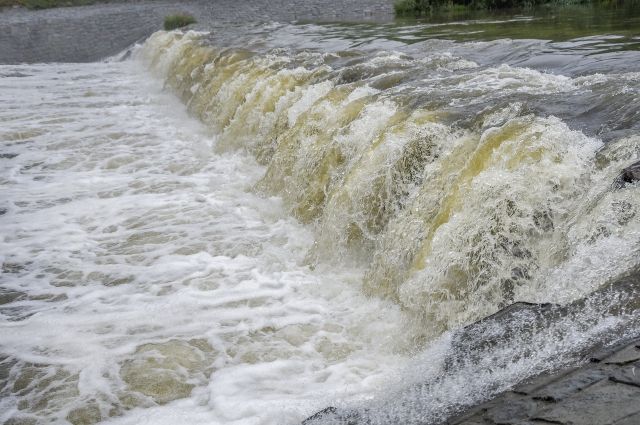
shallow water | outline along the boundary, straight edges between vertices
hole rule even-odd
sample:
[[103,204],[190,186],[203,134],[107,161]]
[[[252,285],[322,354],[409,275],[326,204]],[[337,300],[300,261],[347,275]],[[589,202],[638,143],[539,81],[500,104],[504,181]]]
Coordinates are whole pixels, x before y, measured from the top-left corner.
[[[599,340],[631,332],[638,315],[612,314],[621,298],[596,302],[540,329],[521,316],[497,346],[475,348],[475,343],[501,335],[501,329],[483,328],[463,347],[454,343],[456,330],[515,301],[570,303],[638,266],[640,194],[634,184],[615,191],[611,184],[620,171],[640,156],[640,80],[634,31],[614,26],[585,38],[534,40],[505,39],[502,33],[469,40],[451,24],[438,36],[432,24],[399,22],[392,24],[265,23],[196,32],[158,32],[128,53],[99,63],[0,65],[0,185],[2,285],[0,295],[0,423],[151,423],[294,424],[330,404],[355,412],[374,423],[438,423],[462,406],[475,403],[534,374],[581,360],[575,354]],[[477,19],[464,27],[494,28]]]
[[212,417],[222,421],[265,414],[261,421],[283,421],[311,408],[304,401],[321,408],[323,398],[339,393],[366,394],[398,360],[401,314],[387,302],[365,299],[358,290],[356,269],[311,270],[299,263],[312,242],[311,233],[286,213],[279,198],[261,198],[249,191],[264,170],[244,154],[217,155],[211,151],[216,137],[184,112],[184,107],[132,63],[102,63],[86,65],[43,65],[2,67],[3,138],[5,156],[2,160],[3,208],[3,325],[2,330],[3,370],[9,374],[2,402],[3,421],[20,410],[53,420],[123,413],[123,409],[187,397],[196,386],[193,402],[217,406]]

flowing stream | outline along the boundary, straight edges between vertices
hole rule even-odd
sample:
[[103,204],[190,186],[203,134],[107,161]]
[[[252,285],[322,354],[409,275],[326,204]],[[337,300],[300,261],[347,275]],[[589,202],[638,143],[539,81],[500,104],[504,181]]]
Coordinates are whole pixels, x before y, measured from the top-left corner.
[[[160,31],[123,54],[97,63],[0,65],[0,262],[0,423],[221,424],[294,424],[330,405],[348,409],[374,424],[437,424],[460,407],[476,403],[532,375],[578,361],[577,351],[609,335],[633,332],[637,315],[611,314],[618,299],[589,306],[548,326],[533,329],[523,316],[520,332],[475,355],[454,344],[455,331],[517,301],[568,304],[640,265],[640,192],[634,183],[618,189],[611,185],[620,171],[640,157],[640,35],[621,25],[605,35],[570,34],[563,39],[469,38],[485,21],[463,24],[257,24],[240,31]],[[526,18],[505,19],[503,26],[529,24]],[[461,359],[454,368],[446,362],[454,355]]]

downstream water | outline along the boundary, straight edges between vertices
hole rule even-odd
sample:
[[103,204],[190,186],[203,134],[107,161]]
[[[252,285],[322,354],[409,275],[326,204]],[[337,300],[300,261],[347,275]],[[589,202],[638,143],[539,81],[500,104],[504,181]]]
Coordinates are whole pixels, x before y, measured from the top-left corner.
[[[279,23],[202,25],[197,32],[158,32],[127,52],[101,62],[0,65],[0,227],[0,423],[221,424],[295,424],[330,404],[374,424],[437,424],[462,407],[476,403],[532,375],[583,360],[578,356],[583,348],[637,331],[638,311],[620,311],[624,296],[598,300],[541,327],[525,314],[513,318],[508,329],[482,325],[461,345],[455,331],[516,301],[567,304],[584,297],[618,276],[636,271],[640,256],[640,193],[634,183],[618,189],[611,185],[620,171],[640,157],[640,37],[637,13],[591,11],[581,17],[571,12],[446,23]],[[558,20],[574,30],[552,34]]]

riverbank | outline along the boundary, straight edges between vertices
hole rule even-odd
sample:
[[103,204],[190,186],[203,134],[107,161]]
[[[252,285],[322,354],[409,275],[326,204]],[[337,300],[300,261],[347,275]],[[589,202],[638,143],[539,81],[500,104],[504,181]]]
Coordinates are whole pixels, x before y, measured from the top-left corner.
[[535,7],[560,8],[569,6],[584,5],[592,5],[602,7],[610,7],[614,8],[627,6],[631,4],[640,5],[637,0],[397,0],[394,4],[394,9],[396,16],[430,17],[434,16],[454,16],[476,11],[486,11],[493,12],[506,10],[516,14],[519,11],[528,11]]
[[0,8],[11,7],[23,7],[34,10],[61,7],[80,6],[92,4],[102,0],[0,0]]

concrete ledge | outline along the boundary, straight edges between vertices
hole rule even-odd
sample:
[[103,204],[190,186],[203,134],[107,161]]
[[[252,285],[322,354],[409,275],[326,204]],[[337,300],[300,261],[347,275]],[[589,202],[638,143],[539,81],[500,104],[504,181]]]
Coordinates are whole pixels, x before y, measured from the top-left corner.
[[619,343],[613,347],[593,353],[591,361],[583,366],[549,374],[540,375],[496,397],[490,401],[474,407],[458,417],[450,419],[447,423],[453,425],[495,425],[502,424],[525,425],[542,424],[611,425],[640,425],[640,336]]

